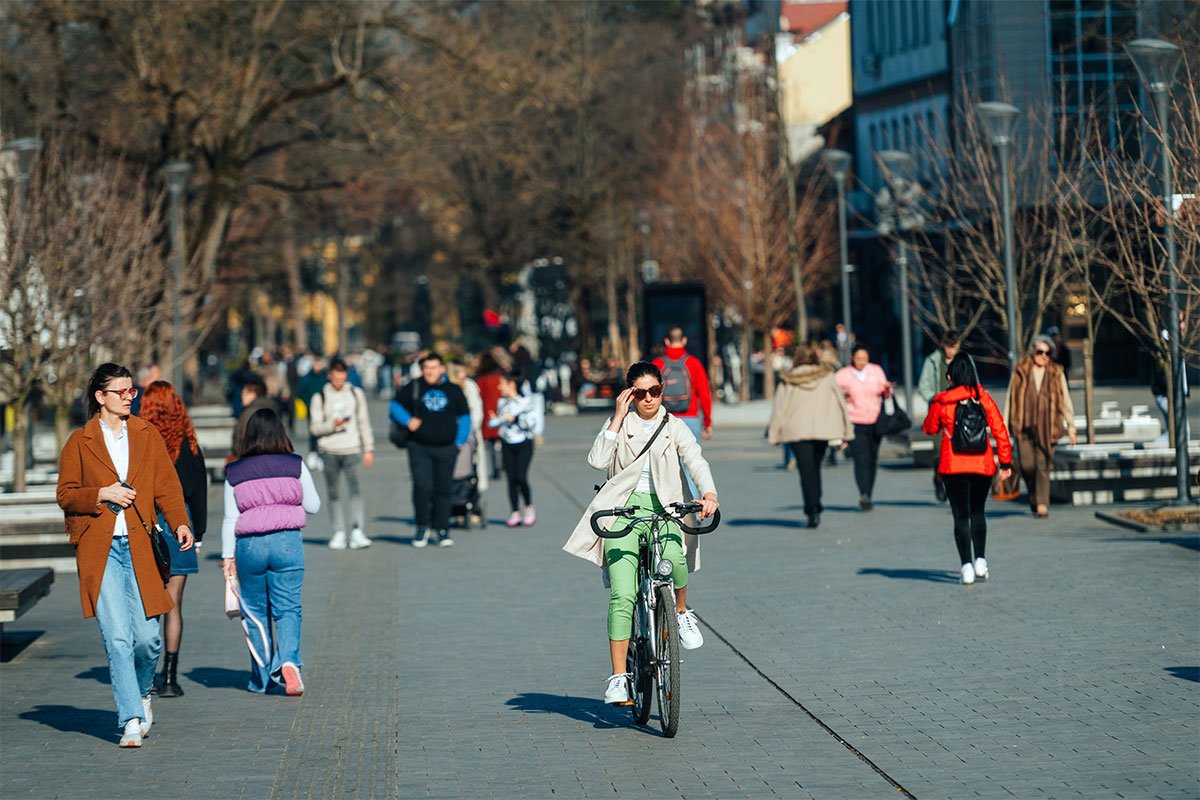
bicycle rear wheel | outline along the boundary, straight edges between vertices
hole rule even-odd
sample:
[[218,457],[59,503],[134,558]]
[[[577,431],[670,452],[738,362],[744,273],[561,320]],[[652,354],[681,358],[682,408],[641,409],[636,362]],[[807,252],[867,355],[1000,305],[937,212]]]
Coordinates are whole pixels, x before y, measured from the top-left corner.
[[658,674],[658,702],[661,726],[665,737],[670,738],[676,735],[679,723],[681,694],[680,689],[680,653],[679,634],[674,595],[668,586],[660,586],[655,589],[657,596],[657,605],[655,611],[655,637]]
[[627,671],[632,675],[631,684],[632,700],[631,711],[637,724],[645,725],[650,717],[652,704],[653,676],[648,610],[644,598],[639,597],[634,610],[634,627],[627,656]]

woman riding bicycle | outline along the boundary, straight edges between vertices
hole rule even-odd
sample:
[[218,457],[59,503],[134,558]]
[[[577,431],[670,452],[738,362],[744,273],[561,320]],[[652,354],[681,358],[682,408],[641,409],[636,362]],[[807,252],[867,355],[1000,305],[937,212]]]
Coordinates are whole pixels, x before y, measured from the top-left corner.
[[[663,386],[660,370],[650,362],[637,362],[627,370],[627,388],[617,397],[615,411],[593,443],[587,462],[594,468],[607,471],[608,477],[562,549],[606,568],[611,591],[608,615],[608,630],[613,673],[606,683],[605,703],[624,703],[630,700],[630,676],[625,671],[637,585],[638,537],[647,535],[646,524],[634,524],[625,537],[600,539],[591,529],[590,518],[594,511],[632,505],[648,513],[662,513],[671,503],[692,501],[681,467],[686,467],[702,495],[700,518],[710,517],[719,507],[716,490],[709,467],[693,434],[681,420],[667,414],[661,406]],[[704,643],[693,611],[686,605],[688,572],[699,570],[697,537],[689,535],[685,555],[680,528],[668,523],[662,536],[663,556],[672,563],[681,646],[686,649],[696,649]],[[607,518],[608,531],[632,525],[626,518]]]

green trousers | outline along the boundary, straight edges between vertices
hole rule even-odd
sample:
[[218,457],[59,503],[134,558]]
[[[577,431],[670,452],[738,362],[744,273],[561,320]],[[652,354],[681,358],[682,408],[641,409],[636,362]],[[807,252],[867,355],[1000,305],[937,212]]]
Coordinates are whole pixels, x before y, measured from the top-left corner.
[[[647,537],[650,531],[648,523],[632,524],[631,520],[619,518],[613,525],[613,531],[628,529],[625,537],[604,539],[604,552],[611,589],[607,626],[610,640],[619,641],[631,638],[633,610],[637,592],[637,574],[639,538]],[[687,586],[688,573],[682,547],[682,535],[677,523],[661,523],[659,530],[659,539],[662,544],[663,556],[674,564],[673,574],[674,584],[677,589]],[[625,505],[660,513],[664,510],[656,495],[651,493],[634,493],[628,499]]]

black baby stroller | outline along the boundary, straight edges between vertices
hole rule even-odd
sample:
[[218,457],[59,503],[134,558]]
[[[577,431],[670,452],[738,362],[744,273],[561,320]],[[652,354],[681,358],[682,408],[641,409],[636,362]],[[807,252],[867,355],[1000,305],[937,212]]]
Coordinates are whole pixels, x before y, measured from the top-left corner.
[[482,529],[487,527],[486,501],[480,489],[479,470],[480,446],[473,431],[466,444],[459,452],[453,472],[451,518],[452,523],[467,530],[477,526]]

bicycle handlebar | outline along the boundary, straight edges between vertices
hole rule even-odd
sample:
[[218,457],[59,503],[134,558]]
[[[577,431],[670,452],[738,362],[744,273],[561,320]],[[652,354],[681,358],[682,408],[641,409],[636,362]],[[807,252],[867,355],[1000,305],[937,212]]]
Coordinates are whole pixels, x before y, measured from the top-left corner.
[[[688,526],[681,518],[692,513],[698,513],[703,507],[698,503],[674,503],[670,506],[677,516],[666,514],[660,515],[665,518],[673,520],[687,533],[697,535],[709,533],[718,527],[721,517],[719,510],[715,511],[708,524],[697,527]],[[617,531],[605,530],[598,525],[599,520],[609,517],[623,517],[631,519],[635,518],[641,509],[634,507],[623,507],[596,511],[590,516],[590,524],[594,533],[601,538],[619,538],[625,536],[628,532],[627,528]]]

